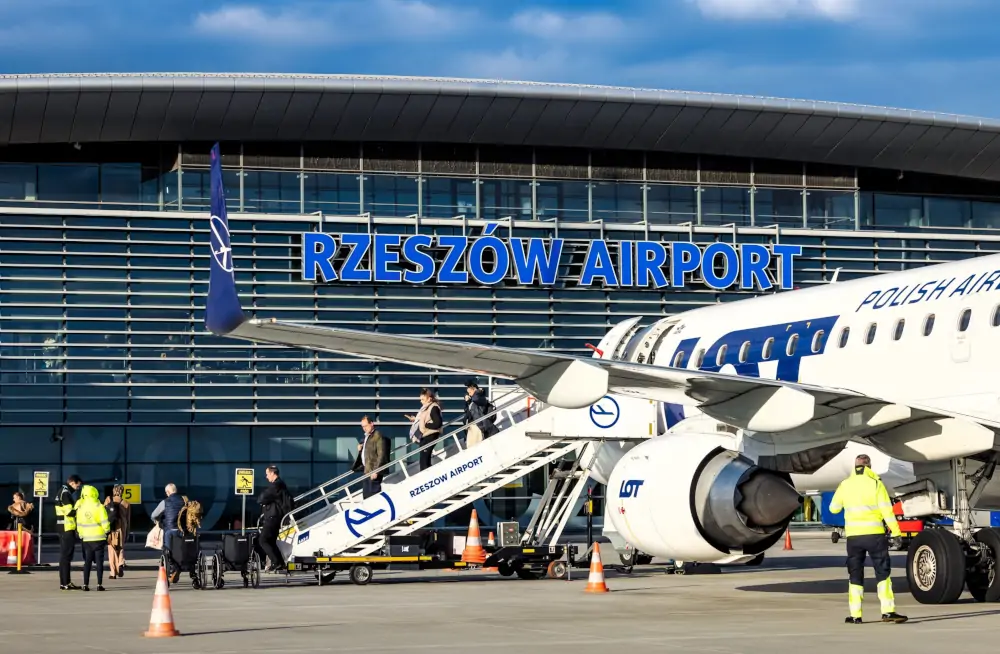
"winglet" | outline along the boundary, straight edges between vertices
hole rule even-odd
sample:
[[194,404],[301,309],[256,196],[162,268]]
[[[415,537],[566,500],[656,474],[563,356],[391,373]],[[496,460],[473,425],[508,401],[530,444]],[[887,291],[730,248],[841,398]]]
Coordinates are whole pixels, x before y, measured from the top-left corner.
[[235,329],[246,320],[238,298],[234,276],[234,261],[229,229],[221,167],[221,156],[218,142],[211,149],[211,215],[209,224],[210,230],[210,267],[209,288],[206,302],[205,323],[208,330],[216,334],[227,334]]

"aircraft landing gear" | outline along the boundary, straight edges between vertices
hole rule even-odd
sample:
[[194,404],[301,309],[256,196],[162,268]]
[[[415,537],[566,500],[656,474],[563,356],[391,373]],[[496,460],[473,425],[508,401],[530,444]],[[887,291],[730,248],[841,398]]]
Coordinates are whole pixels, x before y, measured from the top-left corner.
[[903,494],[904,505],[911,498],[918,505],[935,506],[938,499],[937,487],[949,487],[953,489],[951,506],[955,511],[941,514],[953,518],[953,529],[929,528],[917,534],[907,548],[906,575],[911,594],[919,602],[925,604],[949,604],[957,601],[966,587],[977,602],[1000,602],[1000,576],[996,567],[1000,558],[1000,530],[985,527],[973,532],[971,509],[978,501],[998,462],[995,455],[972,474],[966,475],[966,459],[953,460],[950,471],[950,478],[924,479],[907,486],[918,490]]

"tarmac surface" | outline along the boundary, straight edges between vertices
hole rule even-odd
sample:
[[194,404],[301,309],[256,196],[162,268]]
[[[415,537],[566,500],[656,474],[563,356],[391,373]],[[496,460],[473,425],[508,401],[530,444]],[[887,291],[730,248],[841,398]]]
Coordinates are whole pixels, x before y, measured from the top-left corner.
[[[0,640],[4,652],[56,653],[309,654],[322,652],[591,653],[701,652],[771,654],[792,648],[816,654],[851,651],[944,651],[994,648],[1000,625],[1000,605],[975,603],[967,594],[955,606],[918,605],[906,591],[903,552],[893,556],[897,610],[911,617],[909,624],[845,625],[847,589],[843,542],[833,546],[826,534],[793,533],[794,551],[771,550],[763,566],[724,568],[721,574],[669,575],[655,562],[628,575],[607,571],[608,595],[584,594],[587,570],[572,570],[572,580],[521,580],[484,572],[378,572],[369,586],[357,587],[339,575],[331,586],[317,587],[310,576],[286,583],[283,576],[266,575],[259,589],[244,589],[235,573],[224,590],[193,590],[185,575],[169,594],[179,638],[149,639],[141,637],[149,624],[156,574],[149,551],[130,553],[133,564],[123,579],[105,579],[106,592],[79,592],[60,592],[55,568],[21,576],[0,574]],[[880,614],[873,581],[869,580],[865,601],[865,616],[876,621]],[[79,585],[83,578],[78,566],[72,578]]]

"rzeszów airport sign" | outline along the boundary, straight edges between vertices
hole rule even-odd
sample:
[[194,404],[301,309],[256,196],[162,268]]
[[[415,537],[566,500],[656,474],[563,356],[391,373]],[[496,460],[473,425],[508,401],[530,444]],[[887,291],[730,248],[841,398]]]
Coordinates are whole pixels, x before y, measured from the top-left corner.
[[[308,281],[347,282],[467,284],[494,285],[509,277],[526,286],[550,286],[556,284],[565,239],[519,238],[504,239],[494,235],[498,224],[488,224],[480,237],[352,233],[336,234],[309,231],[302,236],[302,278]],[[693,242],[673,241],[615,241],[612,248],[606,241],[590,241],[578,282],[582,286],[600,284],[611,287],[683,287],[693,274],[698,276],[711,288],[721,290],[737,285],[744,290],[770,290],[774,285],[766,271],[775,262],[777,284],[782,290],[793,287],[793,260],[803,249],[797,245],[732,244],[717,242],[702,247]]]

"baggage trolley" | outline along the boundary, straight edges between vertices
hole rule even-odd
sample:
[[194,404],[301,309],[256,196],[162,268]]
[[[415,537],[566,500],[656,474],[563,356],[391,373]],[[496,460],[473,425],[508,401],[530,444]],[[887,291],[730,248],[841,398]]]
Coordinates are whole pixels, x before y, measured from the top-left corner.
[[196,589],[204,589],[204,579],[203,558],[200,552],[200,538],[196,535],[182,535],[176,531],[170,533],[169,542],[164,542],[163,552],[161,556],[161,562],[167,573],[168,584],[177,583],[181,572],[188,572],[191,579],[192,587]]
[[260,586],[261,570],[261,562],[255,546],[258,533],[252,532],[243,534],[224,534],[221,547],[211,554],[205,554],[202,567],[205,571],[205,579],[216,589],[222,589],[225,584],[224,576],[226,572],[238,571],[241,576],[244,588],[251,587],[256,589]]

